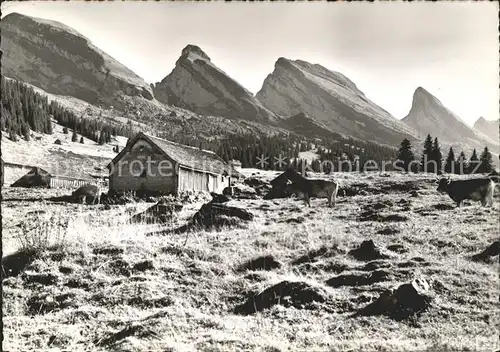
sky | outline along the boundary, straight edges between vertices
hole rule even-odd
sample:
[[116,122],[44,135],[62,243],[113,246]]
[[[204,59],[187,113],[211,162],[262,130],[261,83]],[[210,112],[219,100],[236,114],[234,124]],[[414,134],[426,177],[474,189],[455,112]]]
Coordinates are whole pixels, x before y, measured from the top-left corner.
[[75,29],[88,38],[96,45],[150,83],[158,82],[171,72],[184,47],[188,44],[199,45],[211,59],[213,63],[254,94],[260,89],[264,80],[274,69],[274,64],[279,57],[305,60],[342,73],[352,80],[367,97],[400,119],[408,115],[415,89],[421,85],[471,126],[481,115],[489,121],[499,118],[499,83],[498,4],[494,2],[377,2],[345,3],[307,2],[303,3],[275,2],[228,3],[222,2],[128,2],[35,1],[31,2],[2,2],[2,17],[12,12],[59,21]]

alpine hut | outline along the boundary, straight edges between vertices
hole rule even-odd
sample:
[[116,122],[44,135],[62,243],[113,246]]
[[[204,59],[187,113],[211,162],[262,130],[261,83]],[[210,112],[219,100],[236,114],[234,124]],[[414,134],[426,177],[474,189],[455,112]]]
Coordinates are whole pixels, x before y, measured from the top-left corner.
[[44,167],[33,167],[23,176],[11,185],[11,187],[24,187],[29,188],[33,187],[56,188],[78,188],[89,183],[97,183],[96,180],[86,176],[67,174],[59,174],[46,170],[51,168],[43,166]]
[[114,158],[108,166],[109,172],[109,190],[117,192],[126,191],[144,191],[165,194],[176,194],[180,191],[202,191],[219,193],[231,183],[231,177],[240,177],[239,173],[216,154],[212,152],[193,147],[180,144],[146,134],[141,132],[131,139],[118,155]]

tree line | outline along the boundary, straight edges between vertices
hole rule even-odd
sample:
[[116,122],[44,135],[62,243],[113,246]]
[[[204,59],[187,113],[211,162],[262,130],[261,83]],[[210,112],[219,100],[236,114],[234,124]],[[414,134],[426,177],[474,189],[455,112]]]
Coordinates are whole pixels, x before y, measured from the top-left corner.
[[407,172],[420,172],[439,173],[444,172],[458,174],[489,173],[494,170],[493,163],[492,154],[486,146],[479,157],[475,148],[474,148],[469,160],[462,149],[457,158],[451,146],[445,159],[442,154],[438,138],[434,138],[428,133],[423,145],[424,149],[420,161],[417,161],[412,149],[411,142],[407,139],[403,140],[399,149],[397,157],[401,162],[400,166]]
[[[209,141],[192,136],[180,135],[170,135],[165,131],[160,137],[182,144],[216,152],[224,161],[239,160],[244,168],[257,168],[269,170],[282,170],[290,166],[297,170],[305,166],[317,172],[344,171],[351,171],[355,169],[349,167],[349,161],[352,165],[356,162],[362,165],[369,160],[380,162],[384,160],[395,159],[397,148],[385,146],[372,142],[365,142],[350,138],[344,138],[340,140],[330,141],[322,139],[315,139],[307,138],[293,134],[280,133],[271,136],[265,135],[242,134],[226,136],[225,138],[215,139]],[[306,160],[299,158],[299,152],[311,151],[314,150],[318,157],[310,163]]]
[[[72,141],[76,142],[78,139],[78,134],[94,141],[100,144],[109,143],[112,136],[120,135],[130,137],[134,134],[130,126],[118,126],[96,119],[86,117],[82,115],[78,116],[55,101],[48,102],[48,98],[38,93],[31,87],[21,82],[14,80],[8,80],[1,77],[1,106],[0,129],[8,133],[11,140],[16,141],[18,136],[22,136],[29,141],[31,131],[47,134],[52,134],[52,125],[51,118],[55,119],[58,123],[64,127],[63,132],[68,133],[68,129],[73,130]],[[83,142],[82,137],[79,142]]]

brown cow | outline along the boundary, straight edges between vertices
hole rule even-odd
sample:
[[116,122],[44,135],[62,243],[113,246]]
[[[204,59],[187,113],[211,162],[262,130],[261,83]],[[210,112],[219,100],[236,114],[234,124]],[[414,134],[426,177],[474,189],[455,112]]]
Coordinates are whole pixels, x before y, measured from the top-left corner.
[[488,178],[477,179],[459,180],[452,181],[450,178],[440,178],[437,190],[440,192],[445,192],[457,203],[457,207],[460,207],[465,199],[469,199],[475,201],[481,201],[482,206],[493,206],[493,199],[495,184],[492,179]]

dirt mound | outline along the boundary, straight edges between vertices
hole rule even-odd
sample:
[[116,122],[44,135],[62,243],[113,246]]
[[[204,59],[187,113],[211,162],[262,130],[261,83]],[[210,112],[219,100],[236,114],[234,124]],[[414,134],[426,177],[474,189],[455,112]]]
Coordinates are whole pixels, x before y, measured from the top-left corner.
[[370,204],[366,206],[365,205],[365,209],[370,210],[377,210],[386,209],[391,207],[395,205],[394,204],[392,201],[388,200],[383,200],[385,201],[381,201]]
[[378,259],[386,259],[390,258],[390,256],[381,252],[381,251],[375,244],[372,240],[368,240],[362,242],[359,247],[348,252],[348,254],[352,256],[356,259],[362,261],[370,261]]
[[2,280],[7,277],[16,276],[23,272],[26,267],[35,260],[37,256],[37,252],[33,250],[21,250],[9,255],[3,257],[1,262],[2,268],[1,276]]
[[115,275],[120,275],[128,277],[131,276],[131,267],[129,263],[122,259],[115,259],[107,264],[108,269]]
[[[493,257],[497,257],[499,256],[500,252],[500,240],[498,240],[494,242],[484,250],[481,252],[472,256],[470,260],[477,261],[485,262],[487,263],[492,261]],[[497,258],[496,262],[498,263],[498,258]]]
[[430,291],[430,284],[424,279],[416,279],[408,283],[402,284],[397,288],[383,292],[377,300],[355,313],[355,316],[386,315],[395,320],[403,320],[418,315],[429,308],[433,299],[433,295]]
[[243,221],[250,221],[254,218],[253,214],[244,209],[233,207],[218,203],[209,202],[203,205],[193,217],[188,224],[182,226],[175,230],[176,233],[183,233],[197,228],[214,229],[219,230],[226,227],[237,227],[242,225]]
[[292,265],[297,265],[310,262],[314,262],[321,258],[329,258],[343,253],[343,251],[336,246],[326,247],[328,246],[323,246],[319,248],[312,250],[301,256],[291,262]]
[[243,304],[239,305],[234,308],[234,313],[248,315],[270,308],[275,305],[278,304],[288,307],[294,307],[298,309],[309,309],[314,308],[314,303],[325,303],[328,299],[328,295],[319,288],[310,285],[304,282],[297,282],[283,281],[270,287],[259,293],[248,298]]
[[51,273],[30,273],[27,272],[23,273],[22,278],[26,285],[38,284],[46,286],[54,285],[58,283],[59,277]]
[[143,212],[132,216],[131,221],[133,223],[145,223],[149,224],[158,223],[165,223],[171,220],[174,214],[181,211],[183,208],[183,204],[179,203],[168,202],[167,200],[162,200],[147,209]]
[[145,261],[141,261],[134,264],[132,268],[136,271],[140,271],[143,272],[149,270],[154,270],[155,268],[153,261],[149,260],[143,260]]
[[262,256],[245,262],[238,266],[236,270],[240,272],[248,270],[270,270],[279,268],[283,265],[278,261],[271,255],[265,255],[267,256]]
[[331,278],[325,282],[326,284],[334,288],[344,286],[356,286],[371,285],[378,282],[390,280],[392,276],[390,272],[383,270],[376,270],[369,273],[364,273],[344,274]]

